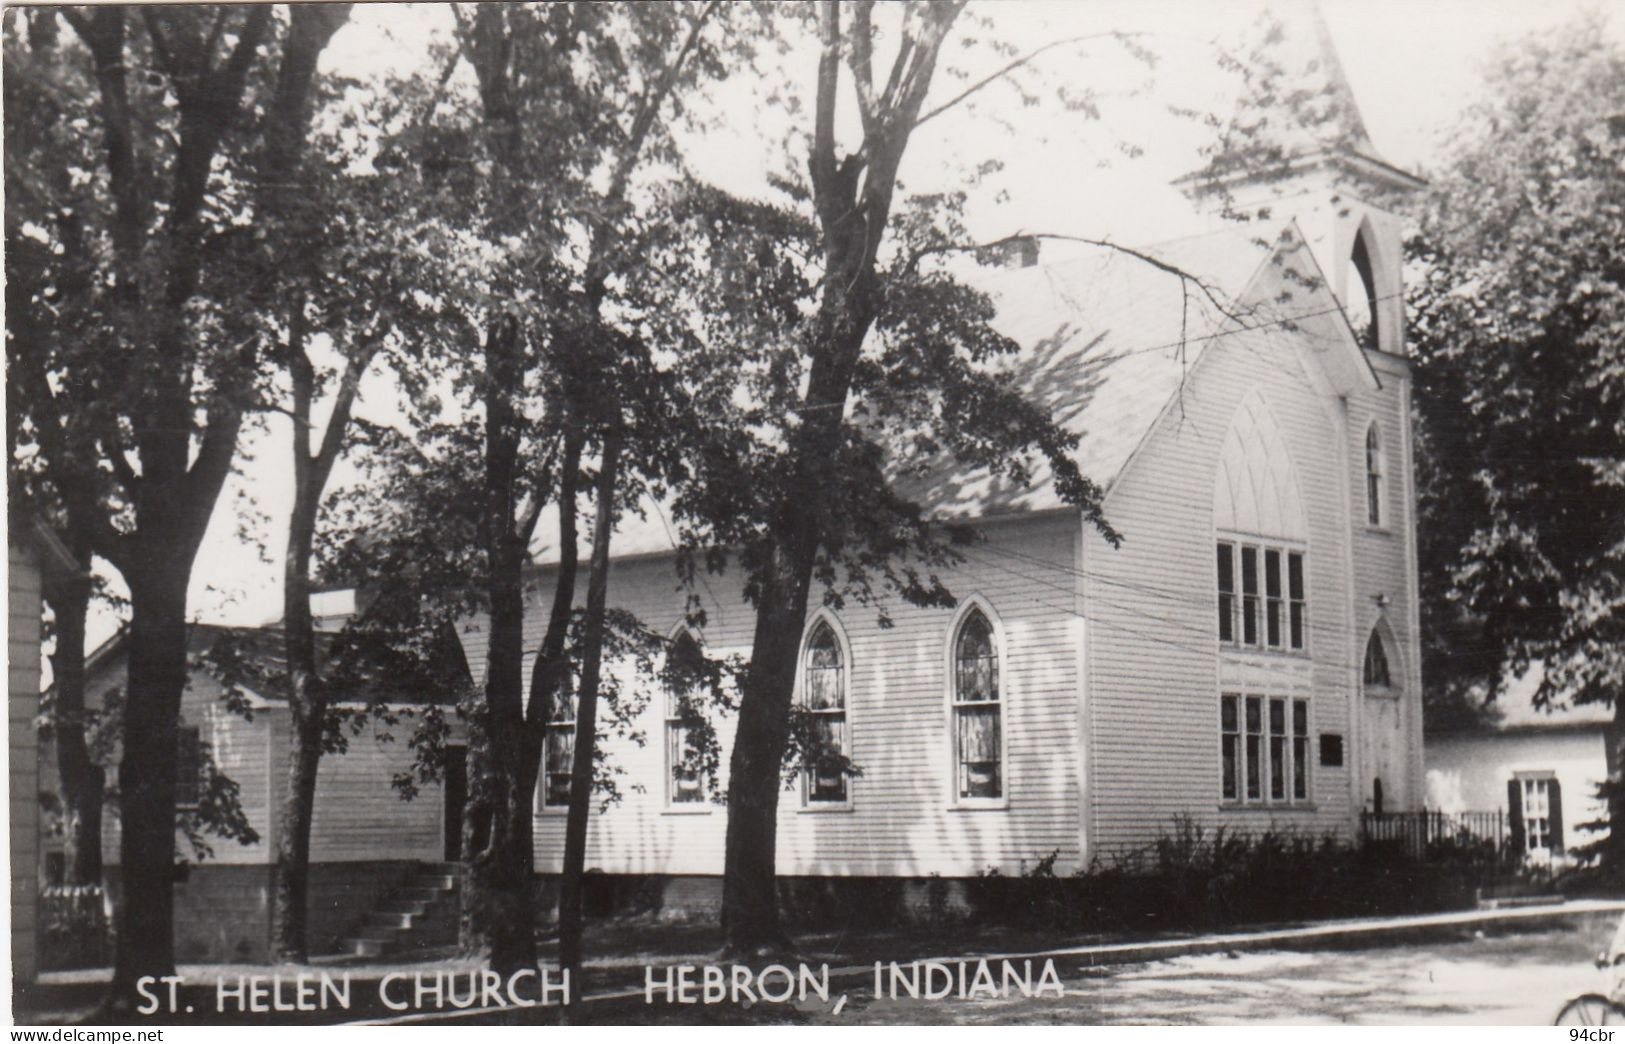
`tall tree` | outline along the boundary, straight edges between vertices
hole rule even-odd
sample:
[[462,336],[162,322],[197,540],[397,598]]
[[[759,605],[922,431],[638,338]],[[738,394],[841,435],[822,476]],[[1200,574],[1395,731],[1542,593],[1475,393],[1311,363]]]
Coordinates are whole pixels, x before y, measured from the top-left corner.
[[1586,16],[1555,31],[1507,46],[1487,67],[1484,89],[1461,120],[1446,167],[1433,181],[1409,249],[1418,274],[1408,294],[1417,378],[1420,561],[1429,694],[1435,709],[1461,704],[1463,693],[1499,694],[1511,679],[1537,669],[1536,706],[1600,702],[1615,708],[1608,742],[1609,862],[1625,867],[1625,555],[1625,54],[1606,34],[1599,16]]
[[[23,305],[8,345],[8,367],[28,396],[27,430],[47,466],[95,447],[96,470],[108,478],[103,488],[73,493],[96,553],[117,568],[130,593],[129,673],[119,773],[123,886],[112,1000],[129,1005],[137,978],[172,973],[176,720],[186,677],[186,595],[196,554],[233,460],[245,412],[252,407],[262,371],[261,330],[233,305],[242,272],[259,250],[252,221],[275,202],[266,191],[303,139],[269,132],[278,122],[266,114],[298,111],[330,32],[288,32],[291,26],[329,17],[307,8],[246,7],[60,8],[78,43],[63,47],[57,69],[29,68],[72,98],[75,118],[7,148],[8,246],[18,246],[17,260],[49,258],[41,291]],[[65,197],[51,194],[52,172],[66,165],[72,173]],[[99,156],[87,163],[82,142],[95,139]],[[13,199],[38,207],[13,219]]]
[[[896,5],[827,2],[816,5],[817,62],[806,178],[784,182],[792,208],[721,202],[731,216],[714,242],[727,316],[752,328],[742,336],[712,328],[713,339],[750,359],[736,367],[748,385],[728,450],[702,455],[699,477],[677,501],[685,524],[706,532],[709,544],[734,549],[757,617],[731,757],[722,916],[727,948],[744,956],[786,947],[775,897],[776,822],[783,764],[794,734],[792,700],[798,649],[813,583],[825,586],[825,599],[893,592],[918,605],[950,605],[954,599],[934,570],[954,559],[953,543],[969,536],[962,528],[937,526],[895,480],[942,454],[1028,482],[1040,457],[1061,495],[1109,533],[1098,511],[1098,492],[1067,456],[1076,441],[984,364],[1016,347],[990,329],[988,302],[921,261],[930,253],[964,247],[959,195],[937,194],[896,206],[899,172],[915,129],[979,89],[976,84],[934,110],[925,107],[940,57],[964,5],[957,2]],[[896,50],[883,76],[875,70],[876,11],[889,20]],[[856,105],[858,141],[844,150],[838,136],[840,100],[849,93]]]
[[[418,296],[436,283],[416,247],[423,202],[416,180],[397,170],[363,172],[384,131],[399,120],[419,121],[431,115],[435,97],[384,102],[355,88],[347,93],[348,111],[315,134],[308,129],[312,99],[286,92],[270,116],[272,141],[311,138],[309,154],[274,146],[272,153],[294,168],[270,172],[269,242],[254,301],[276,330],[271,357],[282,370],[270,408],[284,411],[291,423],[293,494],[283,566],[283,633],[285,672],[277,681],[287,694],[291,716],[286,787],[279,802],[273,916],[276,956],[295,962],[307,959],[307,898],[310,834],[320,757],[333,741],[332,684],[318,663],[317,634],[310,607],[312,559],[322,498],[338,461],[359,427],[354,414],[363,377],[381,357],[395,366],[407,388],[433,378],[433,366],[412,372],[435,339],[449,334],[434,308],[421,305]],[[297,11],[289,33],[330,37],[348,16],[348,5],[331,4]],[[283,75],[308,78],[308,70],[284,67]],[[436,91],[453,69],[448,62],[431,90]],[[325,422],[316,421],[323,396],[327,405]],[[318,53],[307,44],[302,49],[311,61]],[[314,79],[309,90],[332,87]]]
[[[616,475],[650,476],[656,464],[622,469],[618,445],[651,448],[648,461],[670,460],[654,435],[614,438],[637,399],[623,401],[622,382],[644,389],[663,383],[648,365],[657,334],[635,289],[658,223],[641,218],[632,196],[640,170],[672,155],[667,121],[690,86],[723,71],[711,55],[722,32],[700,39],[720,4],[660,5],[464,5],[456,7],[456,42],[474,75],[471,95],[457,94],[441,117],[397,144],[400,158],[422,170],[429,191],[441,193],[440,228],[429,232],[458,274],[433,292],[461,316],[462,334],[445,351],[443,384],[413,398],[416,428],[411,439],[387,439],[382,487],[413,508],[418,526],[386,524],[390,539],[371,543],[384,558],[426,543],[467,569],[435,593],[443,608],[485,616],[484,689],[468,709],[470,789],[465,826],[465,941],[489,949],[492,966],[506,971],[535,961],[532,806],[549,711],[557,700],[593,700],[573,685],[580,496],[610,480],[600,515],[611,520],[633,488]],[[557,579],[526,691],[524,570],[545,509],[556,511]],[[594,762],[590,740],[578,755],[589,770]]]

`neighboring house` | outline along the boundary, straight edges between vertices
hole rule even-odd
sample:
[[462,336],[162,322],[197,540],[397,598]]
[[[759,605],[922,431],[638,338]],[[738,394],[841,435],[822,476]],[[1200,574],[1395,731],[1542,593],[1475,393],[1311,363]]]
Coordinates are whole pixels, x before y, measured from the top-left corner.
[[11,969],[14,984],[32,983],[38,970],[39,884],[37,875],[40,822],[37,719],[41,695],[43,607],[44,590],[53,579],[79,575],[81,568],[57,537],[35,516],[13,513],[8,516],[8,709],[9,788]]
[[[1423,791],[1409,364],[1403,331],[1399,221],[1384,204],[1421,183],[1377,158],[1340,79],[1346,114],[1336,138],[1297,152],[1289,171],[1229,178],[1234,203],[1272,206],[1270,220],[1146,248],[1146,253],[1201,277],[1205,291],[1122,253],[1104,252],[1050,265],[1028,263],[978,276],[998,307],[998,327],[1022,346],[1015,377],[1081,439],[1076,460],[1105,491],[1105,515],[1125,539],[1115,550],[1057,496],[1046,473],[1024,489],[983,473],[943,470],[909,489],[933,513],[974,521],[986,538],[942,577],[959,599],[955,610],[890,605],[891,627],[880,627],[873,607],[814,608],[806,620],[796,696],[861,775],[815,766],[784,789],[778,818],[777,869],[784,877],[968,877],[993,869],[1015,875],[1053,854],[1058,874],[1152,843],[1183,817],[1234,831],[1356,836],[1360,812],[1421,809]],[[637,723],[649,742],[607,741],[608,758],[625,772],[621,800],[591,819],[586,867],[603,873],[685,878],[685,893],[715,895],[727,816],[683,758],[689,735],[671,700],[655,700]],[[672,655],[747,655],[754,621],[736,566],[699,584],[706,627],[688,630],[667,522],[657,505],[619,530],[609,600],[672,639]],[[558,873],[563,848],[571,708],[561,705],[536,798],[536,860],[542,873]],[[554,566],[542,562],[526,608],[527,645],[534,650],[545,622]],[[461,635],[472,670],[483,673],[486,633],[477,619]],[[723,751],[731,749],[733,718],[718,716]]]
[[[184,810],[195,808],[207,784],[207,762],[238,785],[238,801],[259,841],[249,845],[205,834],[213,854],[200,859],[180,830],[176,839],[175,933],[177,957],[184,960],[260,960],[268,954],[277,808],[287,787],[290,716],[282,693],[238,686],[241,707],[228,706],[225,673],[208,655],[219,641],[229,641],[267,677],[282,671],[282,638],[276,626],[243,629],[192,623],[188,633],[190,668],[179,723],[177,805]],[[426,784],[412,801],[403,801],[391,780],[411,768],[416,753],[407,744],[414,723],[404,718],[393,727],[374,720],[349,737],[347,752],[325,754],[320,764],[312,828],[309,927],[313,954],[347,949],[382,898],[426,865],[457,858],[466,778],[455,755],[449,775],[453,798],[448,804],[445,785]],[[87,706],[102,707],[106,692],[123,686],[126,676],[125,635],[121,631],[87,658]],[[104,816],[103,847],[108,883],[116,892],[119,882],[119,822],[115,798]],[[390,692],[385,695],[392,710],[411,712],[446,699],[441,693]],[[337,631],[347,614],[327,604],[346,595],[329,593],[312,606],[320,624]],[[44,749],[40,774],[52,793],[58,786],[53,751]],[[319,649],[333,637],[319,634]],[[359,705],[353,693],[342,702]],[[452,641],[447,653],[461,655]]]
[[1425,747],[1428,807],[1447,812],[1501,811],[1507,815],[1507,831],[1514,847],[1536,861],[1572,859],[1572,850],[1604,838],[1607,832],[1583,829],[1583,825],[1605,822],[1609,813],[1596,788],[1607,778],[1605,744],[1613,710],[1605,704],[1561,705],[1547,710],[1535,709],[1531,698],[1539,677],[1527,677],[1516,682],[1488,709],[1482,721],[1445,732],[1429,732]]

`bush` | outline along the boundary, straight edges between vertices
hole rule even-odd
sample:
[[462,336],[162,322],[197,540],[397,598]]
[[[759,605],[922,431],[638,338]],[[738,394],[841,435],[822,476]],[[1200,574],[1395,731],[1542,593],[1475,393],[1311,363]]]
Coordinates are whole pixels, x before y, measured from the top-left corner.
[[1007,878],[990,869],[969,883],[968,897],[978,920],[995,924],[1057,927],[1080,931],[1185,931],[1238,924],[1337,918],[1460,908],[1473,902],[1474,886],[1499,869],[1493,846],[1446,845],[1420,860],[1397,845],[1350,846],[1333,837],[1270,830],[1256,835],[1204,826],[1182,815],[1167,833],[1143,849],[1121,852],[1109,861],[1097,859],[1070,879],[1055,876],[1056,853],[1043,858],[1021,878]]
[[41,937],[41,967],[46,970],[54,970],[105,966],[111,962],[113,947],[103,888],[95,885],[77,886],[56,885],[42,889],[40,897]]

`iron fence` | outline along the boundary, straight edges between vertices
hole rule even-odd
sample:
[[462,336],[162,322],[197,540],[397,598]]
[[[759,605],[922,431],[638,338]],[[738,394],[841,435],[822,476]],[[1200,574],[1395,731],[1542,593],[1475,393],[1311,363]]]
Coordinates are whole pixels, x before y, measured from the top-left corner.
[[1374,813],[1362,812],[1360,818],[1361,838],[1364,843],[1394,845],[1419,858],[1451,853],[1470,853],[1476,851],[1500,858],[1508,854],[1511,844],[1511,832],[1507,813],[1499,810],[1484,812],[1445,812],[1434,809],[1415,812]]

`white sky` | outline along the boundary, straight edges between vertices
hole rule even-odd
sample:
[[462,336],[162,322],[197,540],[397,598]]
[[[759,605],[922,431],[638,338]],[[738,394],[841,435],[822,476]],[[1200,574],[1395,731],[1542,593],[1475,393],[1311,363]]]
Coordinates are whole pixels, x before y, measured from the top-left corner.
[[[1108,41],[1055,49],[1039,60],[1050,80],[1109,91],[1156,76],[1156,93],[1146,98],[1103,102],[1103,120],[1087,124],[1053,102],[1023,109],[1008,91],[984,91],[976,111],[957,110],[927,125],[912,146],[901,178],[916,188],[993,153],[1007,164],[995,184],[983,186],[971,209],[972,231],[985,238],[1038,230],[1149,242],[1190,231],[1191,214],[1166,181],[1199,165],[1191,129],[1161,116],[1162,100],[1201,104],[1212,85],[1209,41],[1233,35],[1253,22],[1258,5],[1244,0],[984,0],[975,6],[994,20],[996,32],[1025,47],[1105,30],[1155,33],[1146,40],[1165,55],[1154,73],[1122,59],[1120,48]],[[1606,12],[1610,37],[1625,38],[1625,2],[1560,0],[1322,0],[1322,10],[1376,149],[1392,163],[1423,174],[1438,161],[1443,132],[1475,91],[1478,65],[1496,43],[1560,23],[1590,8]],[[245,447],[253,454],[223,495],[195,566],[189,606],[196,618],[240,624],[260,623],[280,614],[280,561],[290,490],[287,426],[273,423]],[[421,64],[428,41],[450,23],[440,5],[361,5],[329,49],[324,65],[354,75]],[[759,182],[763,154],[749,98],[723,93],[726,116],[734,132],[709,131],[695,169],[728,187],[747,190]],[[264,515],[254,528],[266,546],[265,557],[244,542],[237,532],[245,506]],[[1129,136],[1147,152],[1132,162],[1114,151],[1111,138]],[[115,622],[107,617],[92,623],[92,642],[112,632]],[[792,54],[803,83],[811,78],[812,62]],[[940,99],[958,89],[939,76]],[[977,76],[997,66],[984,55]]]

